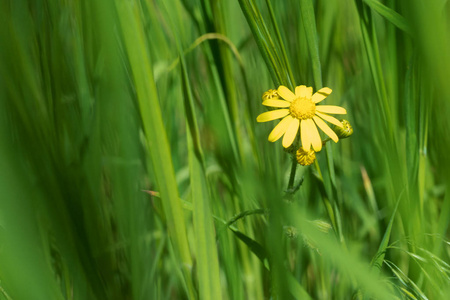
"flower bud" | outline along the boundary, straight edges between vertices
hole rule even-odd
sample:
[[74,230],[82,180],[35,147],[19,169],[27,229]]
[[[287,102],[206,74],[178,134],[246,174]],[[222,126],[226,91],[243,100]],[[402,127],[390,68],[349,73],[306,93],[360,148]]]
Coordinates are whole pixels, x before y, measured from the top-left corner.
[[297,151],[296,155],[297,161],[300,165],[307,166],[311,165],[314,161],[315,161],[316,157],[314,150],[305,151],[301,146]]
[[334,129],[335,132],[340,139],[343,139],[348,137],[352,135],[353,133],[353,129],[349,121],[343,119],[339,121],[342,123],[343,127],[341,127],[335,126]]
[[278,96],[277,90],[271,89],[267,90],[262,96],[263,101],[268,100],[275,100],[280,99],[279,94]]

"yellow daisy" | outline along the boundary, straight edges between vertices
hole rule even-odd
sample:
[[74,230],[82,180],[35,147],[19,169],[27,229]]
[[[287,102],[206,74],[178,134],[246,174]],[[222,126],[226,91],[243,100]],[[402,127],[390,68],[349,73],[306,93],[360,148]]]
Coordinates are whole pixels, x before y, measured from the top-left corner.
[[339,127],[343,127],[342,122],[327,114],[346,114],[346,110],[342,107],[330,105],[316,105],[331,94],[332,90],[326,86],[312,95],[313,88],[303,85],[295,87],[295,94],[284,86],[280,86],[277,91],[280,99],[271,99],[265,100],[262,104],[269,107],[282,108],[260,114],[257,118],[257,122],[265,122],[283,118],[275,127],[269,135],[268,140],[274,143],[284,135],[282,142],[283,147],[287,148],[293,143],[298,132],[300,132],[302,146],[305,151],[310,151],[311,145],[316,153],[322,149],[322,142],[317,127],[318,127],[324,132],[336,143],[339,139],[336,134],[323,120],[327,121]]

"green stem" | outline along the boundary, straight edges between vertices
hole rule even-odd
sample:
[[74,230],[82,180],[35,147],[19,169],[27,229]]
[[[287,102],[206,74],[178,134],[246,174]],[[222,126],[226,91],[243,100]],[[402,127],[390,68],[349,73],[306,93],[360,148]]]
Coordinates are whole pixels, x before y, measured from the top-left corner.
[[297,161],[294,153],[292,156],[292,162],[290,176],[287,189],[288,191],[292,190],[292,189],[294,185],[295,175],[297,167]]
[[[292,190],[294,185],[295,177],[297,166],[298,163],[297,162],[295,154],[293,154],[292,157],[292,162],[290,175],[288,185],[287,190],[290,191]],[[328,138],[322,142],[322,145],[324,145],[329,141],[332,139]],[[322,178],[321,172],[320,174],[321,178]],[[320,170],[319,171],[320,173]],[[323,179],[322,180],[323,182]]]
[[329,200],[325,189],[324,182],[321,170],[319,165],[318,160],[315,160],[315,167],[317,172],[317,176],[319,180],[321,185],[320,189],[322,196],[323,202],[335,232],[339,234],[340,230],[340,228],[338,228],[338,224],[336,220],[333,208]]

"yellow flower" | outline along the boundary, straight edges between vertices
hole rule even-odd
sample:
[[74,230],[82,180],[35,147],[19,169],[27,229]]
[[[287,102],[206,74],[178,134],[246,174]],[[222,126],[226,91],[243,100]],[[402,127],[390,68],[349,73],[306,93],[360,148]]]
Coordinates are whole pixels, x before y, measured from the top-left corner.
[[265,122],[283,118],[275,127],[270,134],[268,140],[274,143],[284,135],[282,142],[283,147],[287,148],[293,143],[299,131],[300,131],[302,147],[306,151],[310,151],[311,145],[316,153],[322,149],[322,142],[317,127],[327,134],[336,143],[339,139],[336,134],[323,120],[327,121],[339,127],[343,126],[341,122],[328,114],[346,114],[346,110],[342,107],[329,105],[316,105],[333,92],[330,88],[324,87],[312,95],[313,88],[303,85],[295,87],[295,94],[286,87],[281,85],[276,92],[281,99],[271,99],[265,100],[262,104],[269,107],[276,107],[281,109],[270,111],[260,114],[257,118],[257,122]]

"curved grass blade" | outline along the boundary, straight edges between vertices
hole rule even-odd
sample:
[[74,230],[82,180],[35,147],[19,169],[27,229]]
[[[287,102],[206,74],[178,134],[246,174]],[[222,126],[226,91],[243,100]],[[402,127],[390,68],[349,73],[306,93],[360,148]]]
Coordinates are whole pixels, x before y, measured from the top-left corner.
[[380,2],[376,0],[363,0],[367,5],[391,23],[401,30],[411,35],[411,29],[407,22],[405,18],[395,11],[388,7],[384,5]]

